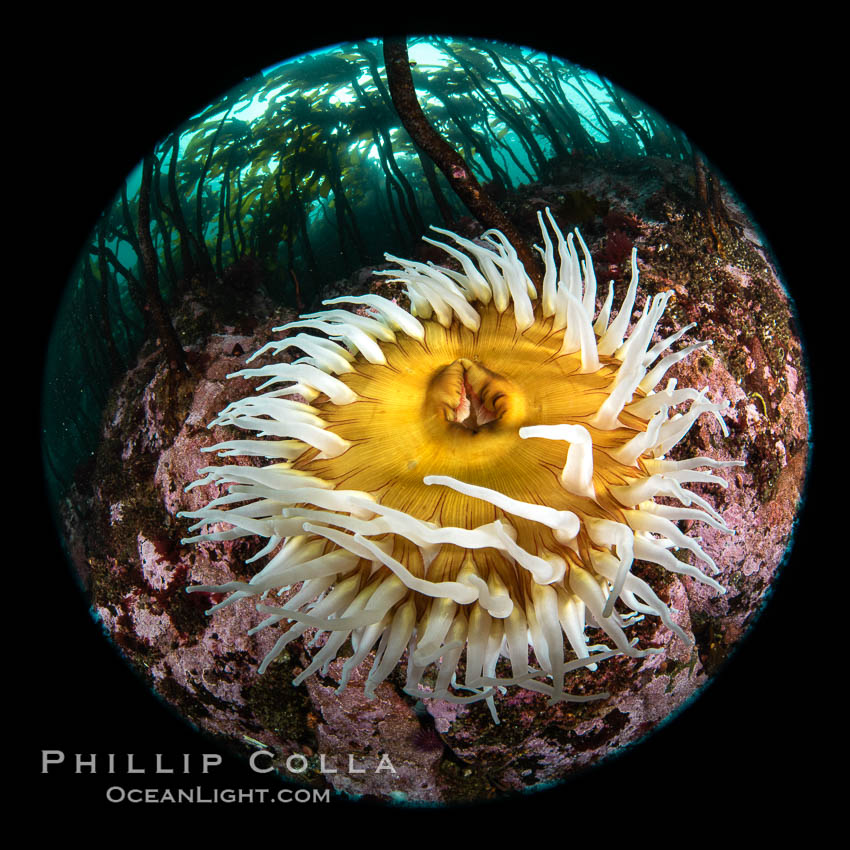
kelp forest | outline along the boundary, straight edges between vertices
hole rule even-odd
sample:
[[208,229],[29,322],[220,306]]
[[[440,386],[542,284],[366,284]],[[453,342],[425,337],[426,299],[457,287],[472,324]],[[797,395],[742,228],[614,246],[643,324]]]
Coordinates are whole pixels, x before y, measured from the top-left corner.
[[287,61],[244,81],[173,130],[127,178],[94,226],[71,278],[53,332],[45,383],[43,429],[46,472],[52,493],[61,497],[84,472],[99,441],[100,421],[115,382],[134,365],[145,342],[158,339],[160,353],[177,370],[190,370],[173,316],[186,302],[228,301],[247,311],[253,292],[296,311],[316,306],[331,282],[348,278],[359,269],[384,263],[384,252],[411,257],[430,224],[448,228],[468,215],[488,226],[511,227],[505,212],[518,188],[551,179],[565,163],[601,163],[653,157],[693,164],[698,192],[710,201],[710,177],[682,133],[608,81],[552,55],[494,42],[421,37],[385,44],[373,40],[339,46]]

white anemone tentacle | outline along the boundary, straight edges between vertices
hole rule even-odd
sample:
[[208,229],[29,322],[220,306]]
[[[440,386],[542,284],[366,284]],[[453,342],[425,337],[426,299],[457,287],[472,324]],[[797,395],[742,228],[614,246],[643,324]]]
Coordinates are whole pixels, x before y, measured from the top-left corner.
[[280,341],[273,341],[268,343],[248,358],[246,364],[269,350],[279,353],[290,347],[297,347],[306,353],[316,366],[324,371],[336,374],[351,372],[353,368],[350,363],[354,358],[350,352],[332,340],[306,334],[299,334]]
[[593,480],[593,446],[590,434],[584,426],[563,424],[551,426],[527,426],[518,430],[521,439],[540,438],[566,441],[570,444],[564,468],[561,475],[561,484],[567,491],[579,496],[595,500],[596,496]]
[[[357,327],[374,339],[379,339],[385,342],[395,342],[395,334],[389,326],[381,320],[362,315],[345,310],[335,309],[302,315],[301,319],[312,320],[317,319],[334,324],[338,324]],[[285,330],[291,327],[298,327],[299,323],[289,323],[274,330]]]
[[578,531],[579,519],[573,512],[557,510],[546,506],[536,505],[513,499],[497,491],[459,481],[451,477],[431,475],[424,478],[423,483],[427,485],[443,485],[469,496],[487,501],[507,512],[545,525],[562,534],[565,540],[573,539]]
[[394,302],[377,295],[365,295],[363,296],[343,296],[322,301],[322,305],[331,305],[345,303],[364,305],[378,313],[380,317],[391,329],[421,341],[425,336],[425,330],[421,323],[407,311]]
[[226,376],[229,378],[237,376],[246,377],[270,377],[267,381],[257,389],[261,389],[279,382],[300,382],[326,394],[334,403],[340,405],[349,404],[357,400],[357,396],[348,386],[316,366],[308,364],[301,364],[279,363],[258,368],[244,369]]
[[316,330],[327,333],[331,340],[342,340],[351,351],[359,351],[370,363],[385,364],[386,360],[382,350],[373,336],[361,327],[353,323],[323,321],[319,319],[306,319],[285,325],[282,329],[287,330],[294,328],[304,328]]

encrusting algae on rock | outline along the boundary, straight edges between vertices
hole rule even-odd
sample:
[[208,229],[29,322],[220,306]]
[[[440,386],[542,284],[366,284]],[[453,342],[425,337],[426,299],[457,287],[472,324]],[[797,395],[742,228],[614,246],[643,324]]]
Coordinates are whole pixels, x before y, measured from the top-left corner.
[[391,257],[401,270],[380,273],[405,286],[411,310],[378,295],[342,297],[323,302],[330,308],[275,329],[299,333],[268,344],[255,354],[297,348],[304,357],[236,372],[236,376],[265,378],[257,394],[229,404],[211,425],[231,425],[264,439],[233,439],[207,449],[226,457],[266,458],[269,465],[208,466],[191,486],[228,484],[227,491],[198,511],[184,512],[202,532],[183,543],[259,536],[268,541],[248,562],[272,556],[251,580],[189,587],[189,591],[231,594],[207,613],[249,597],[266,618],[248,633],[290,622],[260,666],[261,672],[310,626],[327,640],[293,684],[329,667],[350,638],[351,654],[343,664],[338,693],[375,650],[363,690],[370,697],[407,654],[405,693],[464,704],[485,699],[498,723],[495,695],[509,685],[549,695],[551,702],[594,700],[608,695],[569,693],[567,675],[619,654],[639,658],[660,650],[640,648],[626,630],[645,616],[657,617],[684,642],[690,640],[648,582],[631,572],[636,559],[694,578],[720,595],[725,589],[701,568],[679,559],[673,551],[685,548],[713,574],[718,568],[696,540],[680,531],[678,521],[698,521],[731,534],[712,504],[683,486],[692,483],[728,485],[711,471],[744,463],[696,457],[675,461],[664,458],[704,412],[720,421],[729,402],[707,398],[707,389],[677,388],[675,379],[660,387],[669,368],[710,343],[696,342],[672,350],[694,324],[651,343],[672,292],[649,297],[629,334],[639,279],[636,248],[631,254],[631,281],[613,317],[614,283],[597,310],[597,286],[590,254],[578,231],[565,238],[547,209],[548,226],[539,212],[545,274],[539,295],[511,245],[499,231],[487,231],[479,244],[439,229],[454,245],[426,238],[458,262],[460,270]]

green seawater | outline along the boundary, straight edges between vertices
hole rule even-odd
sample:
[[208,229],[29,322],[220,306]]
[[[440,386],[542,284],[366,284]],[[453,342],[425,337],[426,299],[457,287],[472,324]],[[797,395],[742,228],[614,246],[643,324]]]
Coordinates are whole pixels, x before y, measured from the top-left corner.
[[[400,122],[389,95],[380,41],[370,40],[334,46],[281,62],[240,83],[174,129],[152,152],[150,230],[158,261],[158,285],[166,306],[193,290],[202,298],[237,269],[261,277],[263,291],[277,303],[294,307],[312,304],[325,284],[382,261],[384,251],[408,257],[430,224],[445,226],[446,208],[456,220],[468,214],[440,172],[419,152]],[[545,180],[566,161],[621,161],[649,156],[688,161],[693,151],[682,133],[642,103],[593,72],[529,48],[491,41],[418,36],[407,43],[418,99],[429,122],[460,153],[496,202],[522,186]],[[94,226],[66,288],[52,334],[43,391],[43,454],[52,501],[57,502],[89,468],[101,433],[101,419],[112,385],[133,363],[151,328],[145,310],[144,276],[137,236],[142,164],[131,172]]]

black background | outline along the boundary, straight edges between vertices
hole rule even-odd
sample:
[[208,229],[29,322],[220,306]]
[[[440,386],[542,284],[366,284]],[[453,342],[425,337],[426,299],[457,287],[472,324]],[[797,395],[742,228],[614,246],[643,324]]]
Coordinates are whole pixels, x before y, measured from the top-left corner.
[[[545,49],[606,75],[678,124],[732,184],[766,234],[799,310],[813,374],[819,377],[821,336],[813,328],[823,278],[817,266],[823,160],[808,117],[819,110],[811,80],[820,72],[812,35],[796,21],[770,33],[733,17],[688,20],[642,9],[627,17],[608,9],[582,18],[572,13],[551,19],[533,8],[523,21],[504,13],[499,24],[430,16],[337,16],[317,5],[312,22],[275,9],[205,25],[145,20],[99,30],[78,19],[57,22],[62,33],[46,40],[30,33],[31,61],[19,65],[11,81],[24,98],[20,122],[6,129],[13,142],[31,138],[31,158],[20,171],[24,194],[37,201],[14,249],[21,263],[15,285],[24,295],[30,334],[24,351],[27,392],[37,395],[53,309],[97,215],[147,149],[182,120],[241,79],[289,56],[341,41],[401,31],[496,37]],[[462,812],[467,826],[485,840],[499,839],[498,817],[530,814],[542,833],[577,839],[584,826],[598,825],[613,840],[656,834],[661,841],[679,823],[684,841],[696,834],[721,838],[764,819],[784,822],[809,816],[821,778],[820,760],[830,758],[830,729],[823,722],[832,689],[820,671],[827,649],[816,641],[820,620],[814,595],[830,592],[814,572],[821,556],[812,523],[820,511],[816,457],[793,555],[761,620],[714,685],[691,707],[644,744],[604,767],[584,774],[553,791]],[[104,789],[113,784],[251,788],[267,784],[231,759],[206,779],[196,769],[186,778],[74,776],[68,766],[40,775],[40,750],[53,748],[73,753],[137,753],[148,765],[154,752],[176,762],[181,754],[218,751],[151,696],[102,638],[64,564],[36,473],[10,480],[30,486],[14,537],[22,545],[5,568],[23,579],[7,588],[7,607],[17,615],[6,658],[18,672],[9,698],[21,716],[9,730],[25,750],[10,769],[29,778],[26,790],[58,807],[84,812],[89,823],[110,815],[166,817],[178,807],[115,806],[104,801]],[[410,812],[339,804],[351,822],[365,813],[392,822]],[[180,816],[212,827],[214,806],[182,808]],[[315,822],[327,809],[273,813]],[[30,468],[39,467],[37,440],[32,440]],[[427,811],[431,824],[446,812]],[[221,813],[235,819],[235,805]]]

